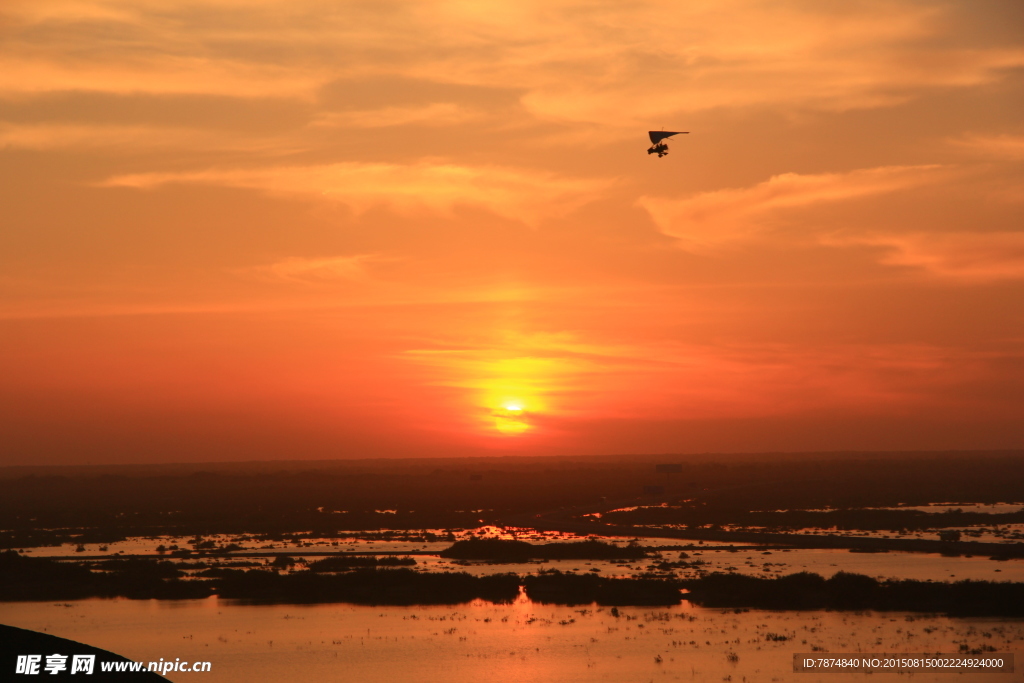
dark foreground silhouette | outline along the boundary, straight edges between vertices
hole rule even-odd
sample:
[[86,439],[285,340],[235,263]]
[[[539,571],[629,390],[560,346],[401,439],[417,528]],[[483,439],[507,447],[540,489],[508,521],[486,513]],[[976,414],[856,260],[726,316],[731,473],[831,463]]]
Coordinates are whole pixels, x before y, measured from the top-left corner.
[[[101,669],[101,662],[130,662],[126,658],[108,651],[52,635],[0,624],[0,680],[67,679],[73,680],[80,679],[92,682],[103,683],[114,681],[125,683],[158,683],[169,679],[152,672],[135,672],[125,671],[104,673]],[[22,655],[42,655],[37,675],[16,675],[17,658]],[[95,661],[92,675],[83,672],[71,673],[72,655],[95,655]],[[52,674],[44,670],[47,656],[55,653],[67,656],[66,669]]]

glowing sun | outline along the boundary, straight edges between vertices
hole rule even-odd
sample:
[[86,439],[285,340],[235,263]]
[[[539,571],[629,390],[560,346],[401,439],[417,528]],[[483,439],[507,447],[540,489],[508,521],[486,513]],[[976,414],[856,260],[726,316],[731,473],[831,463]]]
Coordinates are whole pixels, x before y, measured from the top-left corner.
[[518,435],[530,430],[532,426],[529,422],[530,417],[521,402],[509,402],[503,404],[501,409],[493,411],[494,425],[497,431],[505,435]]

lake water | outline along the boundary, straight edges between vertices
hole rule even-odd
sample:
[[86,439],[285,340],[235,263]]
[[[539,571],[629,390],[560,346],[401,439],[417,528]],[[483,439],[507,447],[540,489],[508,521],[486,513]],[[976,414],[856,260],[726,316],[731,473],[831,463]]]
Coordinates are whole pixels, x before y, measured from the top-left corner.
[[[545,606],[522,599],[508,606],[479,602],[454,606],[375,607],[347,605],[247,605],[214,599],[190,601],[87,600],[70,603],[0,603],[0,622],[85,642],[143,662],[172,659],[212,662],[211,673],[167,673],[170,680],[224,683],[295,681],[404,681],[430,683],[575,683],[640,681],[835,682],[864,679],[864,674],[793,674],[792,654],[818,648],[833,653],[957,652],[963,646],[1009,652],[1022,647],[1024,632],[1023,620],[961,619],[892,613],[727,611],[698,608],[687,603],[671,608],[619,608],[618,618],[608,608]],[[917,673],[912,681],[976,680],[967,675]],[[1021,679],[1019,666],[1017,674],[987,674],[979,680],[995,682]]]
[[[545,606],[522,599],[508,606],[479,602],[456,606],[374,607],[347,605],[248,605],[213,599],[190,601],[87,600],[70,603],[0,603],[0,622],[85,642],[144,662],[175,659],[212,662],[211,673],[168,673],[170,680],[222,682],[279,681],[401,681],[459,683],[675,681],[797,682],[863,680],[864,674],[793,674],[792,653],[819,649],[833,653],[957,652],[962,646],[1007,652],[1024,647],[1024,620],[968,619],[881,613],[729,611],[706,609],[684,604],[671,608],[621,608],[618,618],[608,608]],[[689,549],[686,560],[704,564],[675,570],[677,577],[715,571],[770,576],[808,570],[828,577],[841,569],[876,577],[947,581],[970,579],[1024,581],[1024,560],[997,562],[984,557],[949,557],[920,553],[853,553],[843,550],[802,549],[762,551],[739,545],[735,550]],[[553,568],[583,572],[599,569],[602,576],[632,576],[650,571],[651,558],[626,563],[578,560],[520,564],[457,563],[434,556],[416,556],[420,571],[514,572],[522,575]],[[404,540],[308,539],[301,544],[246,542],[248,549],[302,557],[304,552],[437,552],[451,544]],[[155,554],[155,546],[174,542],[188,548],[188,538],[131,538],[100,553],[90,545],[85,554]],[[966,675],[916,673],[914,681],[974,680]],[[76,556],[73,546],[30,549],[27,554]],[[534,542],[568,540],[564,534],[523,533],[517,537]],[[1018,674],[987,674],[980,680],[996,682],[1022,679]],[[687,543],[671,539],[641,539],[642,545],[661,546]],[[664,560],[678,561],[679,551],[665,550]],[[234,540],[225,536],[213,537],[220,545]]]

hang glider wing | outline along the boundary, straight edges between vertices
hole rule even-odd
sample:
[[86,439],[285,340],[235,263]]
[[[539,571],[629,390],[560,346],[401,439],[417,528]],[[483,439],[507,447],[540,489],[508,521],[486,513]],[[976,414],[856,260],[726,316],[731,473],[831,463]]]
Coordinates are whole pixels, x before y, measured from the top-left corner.
[[684,134],[689,133],[679,131],[675,132],[665,131],[649,131],[649,136],[652,144],[657,144],[662,140],[671,136],[679,134]]

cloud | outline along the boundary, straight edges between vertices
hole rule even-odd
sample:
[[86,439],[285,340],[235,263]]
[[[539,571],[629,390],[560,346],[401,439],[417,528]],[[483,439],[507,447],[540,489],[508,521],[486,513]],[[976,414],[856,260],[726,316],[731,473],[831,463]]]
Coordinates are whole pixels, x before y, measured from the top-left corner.
[[489,340],[460,338],[459,343],[405,351],[400,357],[424,370],[423,382],[461,392],[467,404],[477,406],[485,424],[509,404],[526,408],[542,428],[552,419],[576,416],[598,416],[602,419],[669,419],[683,421],[737,417],[764,417],[836,411],[858,414],[887,414],[924,406],[935,409],[969,403],[976,399],[948,389],[986,382],[998,373],[998,363],[1005,357],[1019,357],[1019,351],[994,349],[972,350],[922,343],[833,343],[829,344],[734,342],[699,344],[636,339],[630,344],[607,344],[591,337],[585,343],[566,334],[554,339],[514,335]]
[[58,90],[167,93],[213,93],[243,97],[274,95],[314,100],[318,89],[338,79],[393,77],[475,86],[520,88],[524,107],[537,118],[626,128],[670,115],[732,107],[764,106],[835,111],[891,106],[933,88],[974,86],[1006,77],[1007,70],[1024,66],[1024,49],[1011,39],[991,41],[992,32],[971,30],[979,14],[994,23],[1014,21],[991,4],[985,12],[956,6],[898,2],[830,3],[807,0],[784,3],[752,0],[698,0],[680,4],[651,0],[631,2],[525,0],[501,8],[458,1],[345,3],[329,8],[314,0],[245,2],[214,0],[206,3],[71,0],[47,9],[51,3],[11,2],[4,9],[8,48],[0,63],[0,93],[37,93]]
[[989,232],[969,233],[960,232],[938,234],[920,233],[909,235],[869,237],[863,239],[862,243],[889,248],[880,260],[883,264],[919,268],[937,276],[970,281],[991,281],[995,280],[1024,279],[1024,232]]
[[424,209],[446,213],[460,206],[480,207],[507,218],[533,224],[545,218],[562,215],[597,197],[611,182],[599,179],[568,178],[547,173],[506,167],[477,167],[452,164],[422,162],[411,165],[372,163],[344,163],[310,166],[245,169],[214,169],[192,172],[130,174],[111,178],[100,184],[107,187],[153,188],[169,184],[202,184],[249,188],[277,194],[340,202],[360,213],[381,205],[405,214]]
[[0,147],[40,150],[73,147],[93,147],[133,145],[140,140],[147,139],[159,140],[164,145],[174,145],[173,134],[156,136],[153,129],[145,127],[101,127],[82,125],[19,125],[0,122]]
[[0,148],[41,150],[84,149],[102,149],[106,152],[114,150],[125,153],[174,150],[231,151],[255,152],[260,151],[279,153],[283,150],[294,149],[294,144],[282,138],[272,136],[254,137],[236,133],[183,127],[140,125],[98,125],[76,124],[17,124],[0,122]]
[[[91,91],[111,93],[214,94],[242,97],[277,96],[309,97],[325,77],[325,67],[306,63],[302,69],[285,61],[261,58],[257,49],[244,56],[230,49],[241,42],[269,47],[290,29],[278,22],[274,36],[272,3],[252,2],[246,8],[228,0],[201,7],[188,3],[128,2],[117,0],[65,0],[52,3],[35,3],[16,0],[6,4],[0,15],[9,49],[0,57],[0,94],[28,94],[61,91]],[[229,15],[235,23],[227,25]]]
[[148,55],[122,62],[45,60],[11,56],[0,57],[0,94],[26,95],[64,91],[92,91],[123,94],[205,94],[255,98],[270,95],[307,99],[312,98],[314,90],[329,77],[324,69],[295,69],[275,65],[253,64],[188,55]]
[[[1024,50],[1018,45],[985,45],[981,42],[950,46],[943,39],[955,34],[949,11],[907,3],[871,3],[868,11],[844,11],[829,3],[694,2],[672,5],[669,12],[662,3],[633,3],[599,11],[560,33],[566,37],[558,47],[546,45],[540,51],[547,64],[547,80],[531,83],[522,103],[536,116],[556,120],[634,126],[669,116],[736,107],[770,107],[832,111],[885,107],[905,102],[930,89],[972,86],[1005,78],[1005,69],[1024,65]],[[603,42],[595,39],[600,33],[608,37]]]
[[362,279],[366,274],[367,266],[374,261],[381,260],[379,256],[372,254],[360,254],[356,255],[319,258],[290,257],[271,264],[236,270],[238,274],[251,275],[276,281],[310,284],[327,283],[339,281]]
[[972,134],[950,141],[953,145],[985,157],[999,160],[1020,161],[1024,160],[1024,136],[1007,134],[999,135],[989,135]]
[[317,127],[370,128],[378,128],[411,125],[412,124],[434,126],[454,125],[471,121],[480,117],[481,113],[454,103],[432,103],[424,106],[412,107],[386,107],[378,109],[359,111],[330,112],[319,115],[310,125]]
[[[642,196],[637,202],[649,215],[662,232],[678,239],[682,248],[696,252],[706,252],[737,245],[756,239],[784,223],[794,210],[825,204],[843,202],[907,189],[937,182],[944,177],[940,165],[883,167],[857,170],[845,173],[813,174],[785,173],[750,187],[701,193],[682,199]],[[812,235],[801,235],[804,240]]]
[[[702,193],[683,199],[641,197],[637,204],[646,210],[661,231],[678,239],[680,248],[696,253],[720,253],[770,241],[777,248],[819,246],[846,248],[872,247],[878,264],[914,268],[938,277],[975,281],[1024,278],[1024,233],[991,227],[969,232],[960,217],[926,211],[918,203],[913,224],[891,218],[874,209],[875,217],[868,222],[849,211],[835,220],[808,213],[817,206],[871,199],[933,185],[933,198],[950,194],[937,189],[954,179],[962,180],[966,171],[943,166],[929,165],[865,169],[842,173],[805,175],[792,173],[776,176],[750,187]],[[1013,197],[993,194],[993,198],[1005,203]],[[921,223],[930,224],[931,231],[921,230]]]

